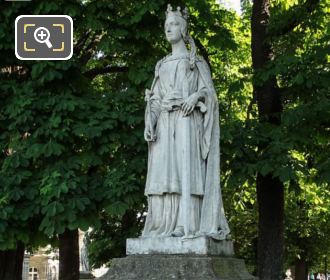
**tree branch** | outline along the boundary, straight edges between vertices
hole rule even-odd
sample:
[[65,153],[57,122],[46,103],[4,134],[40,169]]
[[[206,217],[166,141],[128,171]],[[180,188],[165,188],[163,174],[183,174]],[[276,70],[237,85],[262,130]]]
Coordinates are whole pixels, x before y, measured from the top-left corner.
[[79,54],[86,42],[90,35],[92,31],[90,30],[89,30],[85,32],[84,33],[79,39],[75,45],[74,48],[74,53],[75,53]]
[[209,58],[209,54],[207,50],[202,44],[198,38],[194,38],[195,43],[199,50],[203,58],[204,58],[208,65],[211,71],[212,74],[212,70]]
[[128,67],[122,66],[112,66],[108,65],[104,67],[99,67],[89,70],[84,73],[84,76],[91,79],[95,78],[97,75],[101,75],[111,73],[121,73],[126,72],[128,71]]
[[303,22],[304,19],[307,18],[307,15],[312,13],[317,7],[320,2],[320,0],[306,0],[304,4],[299,6],[300,5],[296,5],[291,8],[287,13],[287,15],[288,21],[284,24],[282,26],[278,24],[277,25],[274,29],[269,29],[268,31],[268,35],[273,36],[282,36],[290,32],[296,27]]
[[14,77],[18,80],[23,80],[27,78],[30,74],[30,70],[28,67],[20,65],[11,65],[0,68],[0,74],[5,75],[3,76],[14,78]]
[[250,101],[247,108],[246,118],[246,122],[247,124],[250,119],[251,112],[254,104],[256,104],[257,100],[257,97],[255,91],[253,91],[253,97]]
[[104,35],[94,34],[91,40],[88,45],[84,48],[82,52],[83,52],[82,56],[79,59],[80,63],[84,64],[83,65],[87,64],[87,63],[94,53],[103,36]]

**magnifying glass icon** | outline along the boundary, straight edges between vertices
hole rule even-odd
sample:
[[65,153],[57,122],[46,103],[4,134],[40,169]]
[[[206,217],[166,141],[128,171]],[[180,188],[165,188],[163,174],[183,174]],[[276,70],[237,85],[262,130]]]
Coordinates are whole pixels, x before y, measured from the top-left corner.
[[50,41],[49,42],[50,34],[50,33],[48,29],[44,27],[38,27],[34,32],[34,39],[39,43],[45,43],[49,49],[53,47]]

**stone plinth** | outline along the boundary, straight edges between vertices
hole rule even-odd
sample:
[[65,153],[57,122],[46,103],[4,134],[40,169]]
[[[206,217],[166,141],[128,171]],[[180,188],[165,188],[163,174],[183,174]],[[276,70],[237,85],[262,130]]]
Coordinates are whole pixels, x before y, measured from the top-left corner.
[[190,239],[186,239],[171,237],[163,237],[161,238],[146,238],[128,239],[126,249],[128,257],[112,260],[110,269],[106,274],[98,279],[101,280],[198,280],[255,280],[256,278],[249,274],[246,268],[243,260],[235,258],[232,241],[229,240],[219,241],[206,237],[201,237]]
[[80,274],[79,279],[82,280],[92,280],[96,278],[92,275],[92,273],[88,271],[80,271]]
[[256,280],[253,276],[248,273],[245,267],[244,261],[239,259],[229,257],[203,256],[171,255],[137,255],[119,259],[113,259],[111,267],[107,274],[97,279],[102,280],[186,280]]
[[246,269],[244,261],[234,257],[233,243],[229,240],[217,241],[207,237],[202,237],[191,239],[182,240],[182,238],[166,237],[162,238],[146,238],[128,239],[126,249],[128,257],[117,259],[113,259],[109,271],[103,276],[97,279],[102,280],[186,280],[255,280],[256,278],[249,274]]
[[179,237],[171,237],[149,238],[144,238],[142,237],[134,239],[127,239],[126,246],[126,255],[164,255],[171,254],[176,255],[180,254],[189,255],[201,255],[228,256],[232,257],[234,254],[233,244],[231,240],[218,241],[204,236],[196,238],[188,239],[183,239]]

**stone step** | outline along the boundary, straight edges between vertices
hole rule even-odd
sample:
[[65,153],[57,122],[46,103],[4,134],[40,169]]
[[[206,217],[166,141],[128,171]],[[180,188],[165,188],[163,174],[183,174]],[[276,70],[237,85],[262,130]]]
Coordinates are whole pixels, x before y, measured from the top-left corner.
[[96,279],[103,280],[256,280],[256,278],[249,274],[245,266],[244,260],[231,257],[201,256],[173,255],[134,255],[124,258],[114,259],[108,272],[103,276]]

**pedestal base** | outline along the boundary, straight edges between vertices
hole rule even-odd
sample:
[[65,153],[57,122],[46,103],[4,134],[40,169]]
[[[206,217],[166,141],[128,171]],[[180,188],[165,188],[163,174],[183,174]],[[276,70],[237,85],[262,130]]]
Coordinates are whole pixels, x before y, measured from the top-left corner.
[[102,280],[180,280],[255,280],[256,278],[249,274],[246,269],[244,261],[239,259],[228,257],[222,257],[175,255],[141,255],[137,256],[129,256],[125,258],[117,259],[113,259],[112,264],[108,272],[103,276],[97,279]]
[[96,278],[93,276],[91,272],[87,271],[80,271],[79,279],[82,280],[92,280]]
[[208,255],[232,257],[234,256],[234,250],[232,241],[228,240],[217,241],[211,238],[204,236],[196,238],[188,239],[183,239],[180,237],[168,237],[146,238],[141,237],[133,239],[127,239],[126,246],[126,255],[163,255],[172,254],[176,255],[180,254],[189,255]]

